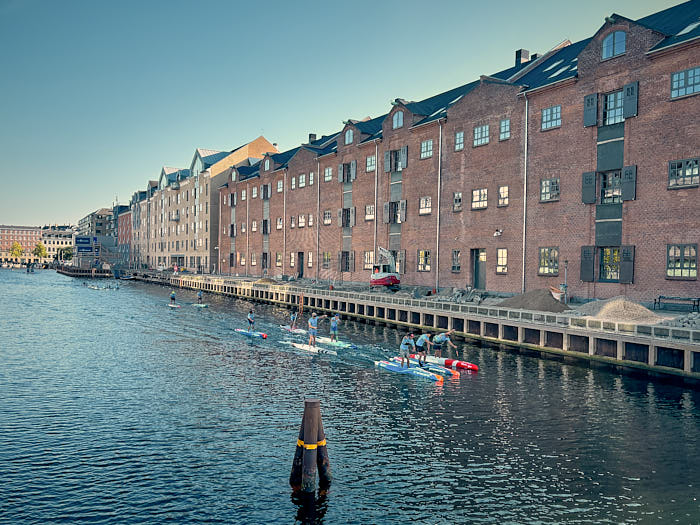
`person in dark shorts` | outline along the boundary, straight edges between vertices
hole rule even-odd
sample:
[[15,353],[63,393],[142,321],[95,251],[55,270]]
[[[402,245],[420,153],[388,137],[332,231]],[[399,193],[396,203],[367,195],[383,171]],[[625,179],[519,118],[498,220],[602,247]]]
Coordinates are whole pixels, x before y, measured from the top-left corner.
[[[426,332],[421,335],[416,342],[416,350],[418,354],[418,362],[420,366],[424,365],[426,362],[427,350],[429,350],[432,343],[430,340],[430,333]],[[422,359],[422,365],[421,362],[421,357]]]
[[249,332],[254,330],[254,313],[252,308],[247,316],[247,319],[249,327],[248,330]]
[[441,357],[442,347],[446,344],[450,346],[455,349],[458,348],[450,341],[449,335],[455,330],[453,329],[449,330],[449,331],[436,335],[433,339],[432,345],[434,349],[434,355],[437,357]]

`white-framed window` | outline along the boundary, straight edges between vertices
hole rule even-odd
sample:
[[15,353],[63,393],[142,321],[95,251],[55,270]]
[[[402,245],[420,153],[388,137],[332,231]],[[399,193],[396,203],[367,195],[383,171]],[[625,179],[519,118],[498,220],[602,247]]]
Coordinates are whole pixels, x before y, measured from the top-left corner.
[[309,268],[313,267],[313,254],[312,252],[308,252],[308,258],[307,256],[308,262],[307,264]]
[[700,67],[696,67],[681,71],[672,73],[671,78],[671,99],[676,98],[700,92]]
[[283,190],[283,180],[281,179],[277,181],[277,192],[282,192]]
[[257,262],[257,259],[256,254],[254,251],[250,256],[250,265],[252,266],[256,266]]
[[244,253],[240,253],[240,264],[241,266],[245,266],[246,264],[246,258]]
[[603,60],[615,57],[625,53],[626,49],[626,33],[623,31],[615,31],[604,38],[602,45],[602,58]]
[[329,210],[325,210],[323,213],[323,224],[326,225],[330,225],[332,221],[331,216],[331,211]]
[[417,263],[417,271],[422,272],[426,272],[431,270],[431,263],[430,250],[418,250]]
[[308,180],[309,186],[313,185],[314,181],[314,172],[309,172],[309,182]]
[[455,133],[455,151],[460,151],[464,149],[464,131],[460,131]]
[[365,206],[365,220],[374,220],[375,218],[375,208],[374,204],[370,204]]
[[290,228],[295,228],[295,224],[296,218],[295,216],[291,216],[290,219]]
[[499,140],[503,141],[509,139],[511,135],[510,124],[510,119],[502,119],[500,122],[500,127]]
[[503,274],[507,273],[507,264],[508,256],[506,248],[497,248],[497,262],[496,273]]
[[332,167],[326,167],[324,170],[324,182],[328,182],[328,181],[332,180]]
[[503,207],[508,206],[509,202],[509,186],[498,186],[498,202],[497,207]]
[[[241,233],[246,233],[246,223],[244,222],[242,223],[241,224]],[[201,239],[200,240],[201,242]]]
[[423,159],[432,157],[433,151],[433,139],[429,139],[421,142],[421,147],[420,158]]
[[[241,189],[241,200],[244,201],[246,200],[247,196],[247,192],[244,188],[242,191]],[[196,208],[195,209],[196,211]]]
[[392,129],[397,129],[403,127],[403,118],[404,116],[403,111],[398,111],[393,115],[392,122]]
[[258,188],[257,186],[253,186],[251,192],[251,198],[257,198],[258,192]]
[[481,188],[479,189],[474,189],[472,192],[472,200],[471,209],[483,209],[487,207],[487,202],[488,192],[487,188]]
[[366,156],[366,172],[368,172],[375,171],[376,167],[376,155]]
[[257,221],[255,220],[254,219],[251,223],[251,230],[252,232],[256,232],[257,230]]
[[454,192],[453,195],[453,211],[460,211],[462,210],[463,200],[462,192]]
[[265,159],[264,166],[264,170],[267,171],[269,170],[270,166],[270,161],[269,159]]
[[544,130],[560,127],[562,122],[561,117],[561,105],[556,105],[542,110],[542,116],[541,129]]
[[345,145],[348,145],[353,143],[354,134],[352,129],[348,129],[345,133]]
[[277,230],[281,230],[283,227],[283,219],[282,217],[278,217],[276,220],[276,228]]
[[313,214],[309,214],[308,217],[308,225],[309,227],[313,226],[314,221],[314,217]]
[[276,252],[275,260],[275,264],[277,267],[281,267],[282,265],[282,255],[280,252]]
[[473,145],[475,147],[487,144],[489,143],[489,125],[481,125],[483,126],[478,126],[474,128],[474,132]]
[[331,252],[323,252],[323,257],[322,268],[326,269],[330,269],[331,257]]
[[604,125],[609,125],[625,121],[624,120],[623,113],[623,91],[621,90],[615,92],[606,94],[603,97],[603,119]]
[[304,214],[300,214],[298,217],[298,227],[300,228],[305,227],[306,223],[306,215]]
[[457,273],[461,272],[461,251],[459,250],[452,250],[452,265],[451,270],[453,273]]
[[290,254],[290,267],[294,267],[295,265],[295,254],[296,253],[292,252]]
[[300,174],[299,177],[299,188],[302,188],[306,186],[306,174]]
[[432,209],[431,200],[431,196],[425,196],[420,198],[419,205],[419,215],[431,214]]
[[292,190],[296,189],[296,177],[292,176],[294,177],[291,177],[291,188]]
[[374,251],[364,251],[363,258],[363,269],[367,270],[367,269],[371,270],[374,264]]

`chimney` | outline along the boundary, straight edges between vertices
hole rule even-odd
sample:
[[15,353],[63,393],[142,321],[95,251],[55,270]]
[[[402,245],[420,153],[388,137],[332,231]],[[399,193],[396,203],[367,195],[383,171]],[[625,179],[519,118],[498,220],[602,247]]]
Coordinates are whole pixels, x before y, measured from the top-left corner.
[[316,140],[317,137],[315,133],[309,133],[308,138],[308,143],[311,143]]
[[529,51],[525,49],[520,49],[515,51],[515,65],[517,66],[529,61]]
[[536,60],[541,56],[537,53],[535,53],[531,55],[530,60],[531,62]]

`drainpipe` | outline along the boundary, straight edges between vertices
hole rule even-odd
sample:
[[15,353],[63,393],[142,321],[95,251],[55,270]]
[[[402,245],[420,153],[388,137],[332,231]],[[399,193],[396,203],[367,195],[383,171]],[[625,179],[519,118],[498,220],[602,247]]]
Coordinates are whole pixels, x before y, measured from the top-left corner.
[[286,167],[284,171],[283,182],[283,259],[282,270],[284,274],[284,269],[286,258],[286,238],[287,220],[286,211],[287,189],[287,170]]
[[521,293],[525,293],[526,287],[526,231],[527,209],[527,183],[528,179],[527,175],[528,159],[528,125],[529,103],[526,92],[524,93],[525,103],[525,118],[524,127],[525,131],[524,136],[524,166],[523,197],[523,208],[522,231],[522,266],[521,289]]
[[321,182],[320,165],[320,161],[317,157],[317,181],[316,179],[317,187],[317,199],[316,222],[316,262],[315,267],[316,279],[317,283],[319,280],[320,258],[319,260],[320,248],[320,228],[319,224],[320,220],[320,188]]
[[250,191],[250,185],[246,183],[246,266],[245,275],[248,276],[248,270],[251,262],[249,250],[249,234],[250,230],[249,211],[249,204],[251,196]]
[[[378,259],[377,254],[377,243],[378,201],[378,174],[379,170],[378,153],[378,141],[379,140],[375,139],[375,177],[374,200],[374,230],[373,255],[374,263],[375,265]],[[363,263],[364,266],[364,260]]]
[[438,160],[438,178],[437,187],[438,191],[437,196],[437,206],[436,229],[436,250],[435,265],[436,269],[435,280],[435,286],[436,290],[439,290],[439,265],[440,231],[440,214],[441,192],[441,168],[442,146],[442,121],[439,119],[439,137]]

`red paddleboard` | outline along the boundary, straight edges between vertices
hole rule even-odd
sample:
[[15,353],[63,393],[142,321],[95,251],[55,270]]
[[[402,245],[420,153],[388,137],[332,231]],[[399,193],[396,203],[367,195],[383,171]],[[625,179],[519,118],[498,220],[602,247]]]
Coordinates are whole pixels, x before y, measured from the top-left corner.
[[[464,361],[457,360],[453,359],[430,356],[426,356],[426,362],[438,364],[448,368],[459,369],[463,369],[467,370],[478,371],[479,367],[475,364]],[[418,354],[411,354],[411,358],[418,358]]]

